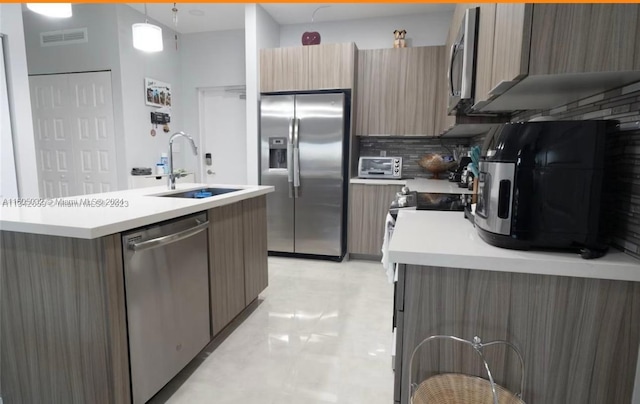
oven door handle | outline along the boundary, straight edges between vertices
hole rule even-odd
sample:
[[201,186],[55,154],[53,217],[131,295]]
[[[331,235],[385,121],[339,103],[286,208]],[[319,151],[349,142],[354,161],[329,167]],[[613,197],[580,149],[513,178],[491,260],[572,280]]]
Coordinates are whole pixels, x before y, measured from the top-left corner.
[[449,83],[450,93],[451,96],[455,96],[453,81],[453,65],[455,53],[458,46],[457,43],[455,43],[451,45],[450,52],[449,67],[448,72],[448,79]]
[[137,252],[160,247],[186,239],[199,233],[207,229],[210,221],[205,221],[205,222],[188,229],[179,232],[137,243],[128,243],[128,249]]

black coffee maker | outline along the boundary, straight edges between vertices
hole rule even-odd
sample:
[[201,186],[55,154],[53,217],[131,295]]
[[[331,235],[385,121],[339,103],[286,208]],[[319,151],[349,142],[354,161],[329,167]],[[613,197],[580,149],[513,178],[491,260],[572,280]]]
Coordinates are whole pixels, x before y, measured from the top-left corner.
[[584,258],[591,258],[603,255],[607,248],[602,235],[600,223],[606,135],[616,125],[616,121],[548,121],[544,122],[512,123],[503,125],[494,138],[495,142],[491,148],[483,152],[484,157],[480,162],[480,175],[475,220],[480,237],[488,243],[500,247],[516,249],[545,248],[569,248],[581,250]]
[[472,161],[470,157],[466,156],[460,158],[460,161],[458,166],[455,171],[449,172],[448,180],[451,182],[455,182],[460,183],[461,181],[461,176],[463,171],[468,165]]

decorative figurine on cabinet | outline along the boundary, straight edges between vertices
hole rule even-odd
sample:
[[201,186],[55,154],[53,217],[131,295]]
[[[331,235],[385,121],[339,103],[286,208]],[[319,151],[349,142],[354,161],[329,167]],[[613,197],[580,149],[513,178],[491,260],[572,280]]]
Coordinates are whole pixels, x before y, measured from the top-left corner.
[[[302,44],[306,46],[309,45],[319,45],[321,42],[321,36],[319,32],[314,31],[310,32],[308,31],[303,33],[301,38]],[[332,7],[329,5],[323,5],[325,6],[320,6],[315,9],[312,14],[311,23],[312,28],[315,20],[315,15],[320,9]]]
[[394,43],[394,48],[405,48],[406,46],[405,36],[406,34],[406,30],[402,29],[403,30],[395,30],[394,33],[395,38]]

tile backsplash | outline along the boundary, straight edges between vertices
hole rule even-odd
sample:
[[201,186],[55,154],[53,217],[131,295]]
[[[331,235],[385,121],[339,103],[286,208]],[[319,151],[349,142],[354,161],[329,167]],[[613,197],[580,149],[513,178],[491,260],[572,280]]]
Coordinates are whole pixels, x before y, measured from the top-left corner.
[[[611,238],[612,244],[633,256],[640,258],[640,129],[615,132],[608,138],[606,154],[607,160],[603,210],[605,217],[603,224]],[[513,115],[512,121],[526,121],[539,117],[551,117],[558,120],[614,119],[624,123],[640,122],[640,82],[615,89],[548,110],[524,111]],[[428,153],[438,153],[450,156],[452,148],[462,144],[468,149],[470,145],[482,145],[484,135],[471,138],[438,139],[423,137],[363,137],[359,139],[361,156],[379,156],[383,150],[387,156],[403,156],[403,173],[405,177],[430,177],[429,173],[418,165],[419,158]]]
[[[606,180],[604,186],[604,209],[605,219],[603,223],[612,239],[612,244],[640,259],[640,130],[614,132],[608,138],[606,154],[608,163],[605,169]],[[526,121],[533,118],[547,116],[560,120],[605,119],[614,119],[624,123],[640,122],[640,82],[630,85],[605,92],[565,105],[542,111],[527,111],[514,115],[512,121]]]
[[386,152],[386,156],[398,156],[403,158],[403,177],[416,178],[421,177],[430,178],[431,174],[417,164],[425,154],[436,153],[446,156],[453,155],[453,149],[458,146],[463,146],[468,150],[469,143],[469,139],[458,138],[444,139],[435,139],[431,137],[359,137],[360,156],[364,157],[373,156],[380,156],[382,152]]

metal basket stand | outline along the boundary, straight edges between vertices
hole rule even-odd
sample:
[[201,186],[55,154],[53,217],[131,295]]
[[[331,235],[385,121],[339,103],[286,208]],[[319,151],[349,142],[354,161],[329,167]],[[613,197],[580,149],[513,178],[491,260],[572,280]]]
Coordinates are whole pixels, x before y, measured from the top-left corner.
[[[434,335],[425,339],[416,346],[411,355],[409,363],[409,391],[411,404],[428,404],[421,398],[416,399],[416,393],[419,392],[421,397],[430,396],[430,402],[442,404],[452,404],[481,403],[480,397],[492,397],[493,404],[524,404],[522,397],[525,374],[523,357],[517,347],[510,342],[500,340],[483,343],[477,335],[470,341],[453,336]],[[449,340],[470,345],[480,358],[485,369],[489,380],[458,373],[446,374],[441,374],[427,378],[418,384],[413,382],[413,361],[420,348],[428,343],[437,340]],[[506,345],[515,351],[521,366],[520,391],[514,394],[496,383],[483,353],[483,348],[489,346],[498,344]],[[455,394],[455,393],[463,390],[464,394]],[[459,398],[463,395],[467,398]]]

